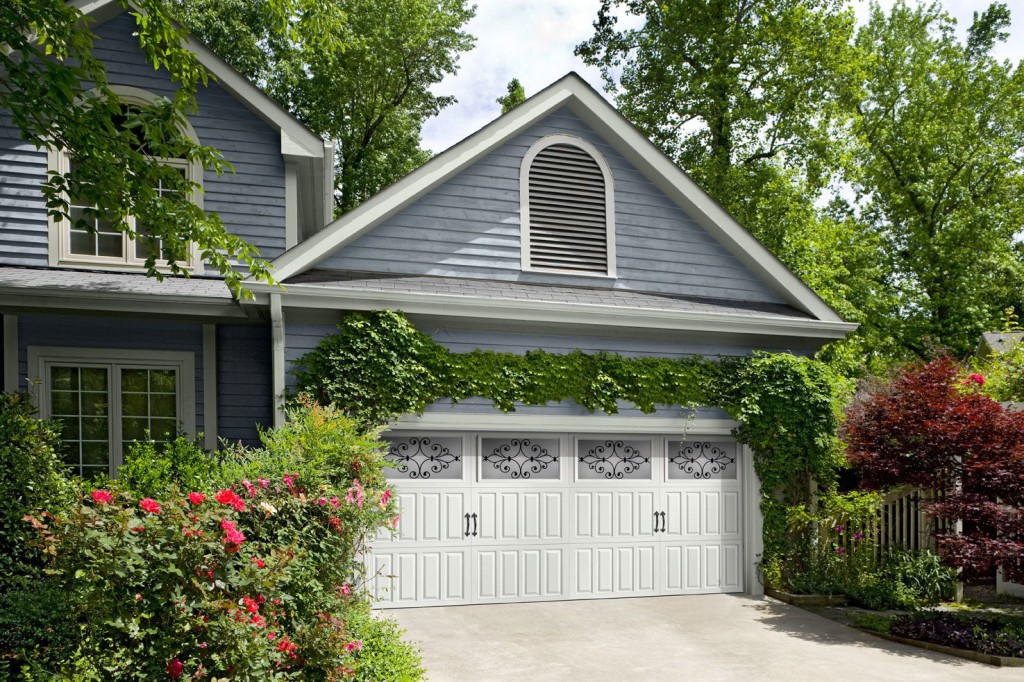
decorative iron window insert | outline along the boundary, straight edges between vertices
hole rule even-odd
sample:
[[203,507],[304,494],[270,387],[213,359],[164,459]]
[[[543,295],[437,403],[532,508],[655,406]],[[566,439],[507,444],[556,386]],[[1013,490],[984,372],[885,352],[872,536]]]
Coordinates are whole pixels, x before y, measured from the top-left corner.
[[554,135],[540,139],[524,156],[521,172],[521,208],[522,266],[524,270],[563,272],[580,275],[615,276],[614,217],[614,195],[612,177],[609,167],[597,149],[582,139],[566,135]]
[[460,480],[463,474],[462,461],[462,437],[424,436],[411,436],[399,438],[390,438],[391,444],[385,458],[396,466],[386,470],[387,478],[399,478],[415,480],[437,479],[442,480]]
[[652,476],[651,455],[651,440],[595,439],[581,439],[577,442],[578,472],[577,477],[582,480],[593,479],[616,480],[650,480]]
[[560,440],[554,439],[509,438],[483,438],[481,442],[481,479],[533,479],[556,480],[560,477],[559,462],[559,452]]
[[737,445],[733,442],[715,442],[700,440],[692,442],[682,441],[668,441],[668,478],[673,479],[724,480],[735,480],[737,476]]

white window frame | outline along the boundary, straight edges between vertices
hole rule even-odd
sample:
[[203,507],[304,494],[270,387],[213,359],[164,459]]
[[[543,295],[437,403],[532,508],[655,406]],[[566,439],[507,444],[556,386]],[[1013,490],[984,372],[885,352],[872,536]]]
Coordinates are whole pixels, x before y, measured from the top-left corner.
[[[130,271],[145,272],[145,258],[136,258],[134,241],[126,233],[122,233],[122,257],[94,256],[72,253],[70,246],[71,221],[65,217],[48,215],[49,250],[49,265],[55,267],[85,267],[96,270]],[[189,200],[201,209],[203,208],[203,193],[202,189],[204,170],[201,164],[180,159],[158,157],[154,159],[162,164],[183,169],[187,180],[197,185],[189,195]],[[156,95],[142,89],[128,86],[109,85],[123,103],[146,106],[159,99]],[[65,174],[69,172],[71,159],[67,151],[50,149],[47,154],[48,173]],[[183,269],[196,274],[203,274],[203,264],[196,245],[191,244],[187,262],[177,264]],[[198,138],[192,126],[187,121],[182,133],[198,144]],[[129,215],[126,220],[131,230],[135,231],[135,216]],[[159,257],[157,263],[157,270],[170,270],[165,265],[161,267]]]
[[[573,135],[557,134],[543,137],[532,145],[523,157],[520,170],[520,223],[521,245],[521,271],[549,274],[563,274],[583,277],[616,278],[614,178],[607,161],[594,145],[583,139]],[[603,273],[582,272],[568,269],[534,268],[531,262],[530,216],[530,194],[529,171],[536,156],[546,148],[557,144],[564,144],[577,147],[591,156],[601,170],[604,180],[605,191],[607,272]]]
[[108,434],[110,446],[109,475],[114,478],[123,461],[120,369],[174,369],[177,374],[177,408],[181,430],[190,437],[194,437],[196,430],[195,359],[193,351],[183,351],[29,346],[27,350],[28,358],[28,384],[37,388],[34,393],[39,416],[44,419],[50,418],[50,399],[49,370],[51,366],[101,367],[108,369],[110,398],[108,413]]

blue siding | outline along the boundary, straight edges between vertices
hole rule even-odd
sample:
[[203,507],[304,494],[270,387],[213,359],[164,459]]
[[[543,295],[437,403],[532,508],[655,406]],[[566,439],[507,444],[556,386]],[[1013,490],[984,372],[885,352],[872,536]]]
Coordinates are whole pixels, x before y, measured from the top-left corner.
[[197,432],[204,430],[204,401],[202,325],[196,323],[92,316],[50,315],[18,315],[19,335],[19,375],[21,390],[28,390],[29,369],[27,365],[27,348],[33,346],[187,351],[195,355],[195,421]]
[[259,444],[257,426],[270,427],[273,422],[271,339],[269,327],[241,326],[222,326],[217,329],[218,368],[217,372],[218,390],[218,437],[232,442],[241,441],[249,446]]
[[[331,269],[471,277],[541,283],[616,288],[747,301],[782,302],[778,295],[741,263],[571,111],[563,107],[435,189],[319,265]],[[571,134],[591,142],[605,157],[614,174],[617,263],[617,279],[521,272],[519,213],[519,176],[521,161],[528,148],[541,137],[553,134]]]
[[47,165],[46,154],[20,138],[17,130],[11,123],[10,115],[0,111],[0,263],[19,265],[46,265],[48,261],[48,225],[45,204],[39,188],[46,178]]
[[[463,353],[478,349],[521,354],[533,349],[541,349],[554,353],[567,353],[577,349],[590,353],[602,351],[632,357],[676,357],[702,355],[706,357],[745,356],[755,350],[782,351],[786,349],[767,346],[738,345],[715,342],[694,342],[634,337],[568,336],[548,333],[495,331],[479,329],[433,328],[421,323],[420,328],[441,344],[456,352]],[[294,372],[296,360],[316,346],[320,339],[336,331],[336,324],[287,323],[286,328],[286,365],[288,388],[295,388]],[[467,414],[492,413],[495,409],[487,399],[472,398],[453,406],[449,400],[442,400],[427,408],[427,412],[451,412]],[[589,414],[585,409],[571,400],[557,404],[535,407],[517,406],[518,413],[574,416]],[[701,408],[696,416],[711,418],[726,418],[725,412],[717,408]],[[679,406],[666,406],[650,417],[675,417],[681,414]],[[624,416],[645,416],[627,403],[620,403],[620,414]]]
[[[189,118],[201,143],[218,149],[235,170],[220,176],[208,171],[204,177],[204,209],[220,215],[227,229],[258,248],[262,256],[273,259],[283,252],[285,243],[284,162],[280,152],[280,135],[213,81],[197,93],[198,112]],[[45,209],[38,187],[46,173],[46,153],[21,140],[7,117],[0,120],[0,264],[47,266],[47,225]],[[164,71],[156,71],[148,64],[131,34],[135,27],[134,19],[128,14],[123,14],[94,29],[99,38],[93,54],[106,63],[110,84],[138,87],[158,95],[172,96],[175,88]]]

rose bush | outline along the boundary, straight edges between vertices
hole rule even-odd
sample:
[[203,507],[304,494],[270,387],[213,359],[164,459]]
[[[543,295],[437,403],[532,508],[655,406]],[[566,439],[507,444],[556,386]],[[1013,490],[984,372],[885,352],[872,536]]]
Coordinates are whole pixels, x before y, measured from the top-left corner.
[[[81,493],[80,503],[67,513],[32,516],[52,589],[65,595],[64,615],[74,636],[58,648],[34,642],[19,649],[17,642],[5,652],[23,676],[81,679],[371,679],[382,649],[400,651],[409,664],[395,679],[419,679],[417,652],[399,642],[397,630],[388,630],[377,651],[363,643],[361,632],[380,632],[366,625],[368,599],[362,588],[362,549],[368,537],[395,523],[396,504],[384,477],[379,444],[373,436],[334,441],[329,436],[354,428],[350,420],[334,410],[309,405],[290,414],[290,424],[264,436],[282,444],[255,467],[244,466],[257,459],[256,453],[237,449],[208,467],[185,467],[179,471],[202,472],[201,480],[165,480],[163,493],[152,477],[145,477],[145,493],[132,490],[130,479]],[[174,467],[154,467],[173,476]],[[370,447],[353,447],[364,438]],[[228,473],[241,475],[228,483]]]

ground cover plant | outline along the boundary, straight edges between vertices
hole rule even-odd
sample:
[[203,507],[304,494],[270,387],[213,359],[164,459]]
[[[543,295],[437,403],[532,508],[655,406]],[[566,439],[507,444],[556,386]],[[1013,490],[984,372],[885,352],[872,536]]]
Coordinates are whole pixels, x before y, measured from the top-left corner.
[[927,642],[994,655],[1024,658],[1024,617],[1001,615],[973,615],[949,612],[923,612],[896,616],[890,621],[889,632],[894,635]]
[[377,437],[337,411],[307,403],[290,410],[287,426],[264,433],[261,449],[233,448],[210,457],[186,438],[163,446],[147,442],[129,450],[123,480],[73,483],[79,501],[63,511],[34,510],[26,519],[45,577],[0,597],[0,655],[9,675],[29,679],[211,679],[414,680],[423,676],[416,650],[401,641],[397,626],[372,615],[362,581],[362,550],[368,537],[396,523],[396,505],[383,474],[383,459]]

